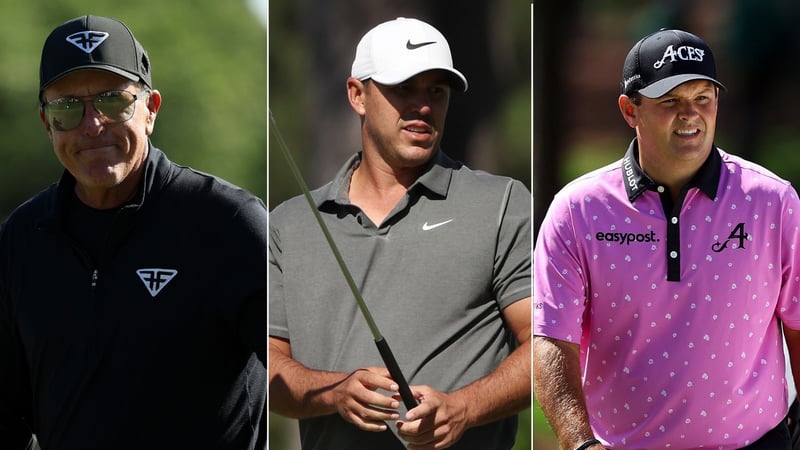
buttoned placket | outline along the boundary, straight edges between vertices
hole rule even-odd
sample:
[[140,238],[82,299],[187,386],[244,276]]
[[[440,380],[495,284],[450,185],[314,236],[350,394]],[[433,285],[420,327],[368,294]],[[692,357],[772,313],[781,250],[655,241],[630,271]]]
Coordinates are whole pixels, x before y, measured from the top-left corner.
[[667,234],[666,255],[667,281],[680,281],[681,267],[680,226],[680,214],[688,189],[686,188],[682,189],[676,201],[673,202],[671,195],[666,187],[662,185],[658,185],[655,189],[659,194],[663,209],[665,214],[667,225]]

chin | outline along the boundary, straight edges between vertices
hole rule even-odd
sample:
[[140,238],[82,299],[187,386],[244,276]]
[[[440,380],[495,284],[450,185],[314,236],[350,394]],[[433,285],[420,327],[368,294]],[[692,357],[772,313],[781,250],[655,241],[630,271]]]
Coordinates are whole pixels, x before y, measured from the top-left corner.
[[435,154],[435,150],[431,148],[422,148],[416,147],[400,155],[402,160],[411,165],[416,166],[426,164],[432,157]]

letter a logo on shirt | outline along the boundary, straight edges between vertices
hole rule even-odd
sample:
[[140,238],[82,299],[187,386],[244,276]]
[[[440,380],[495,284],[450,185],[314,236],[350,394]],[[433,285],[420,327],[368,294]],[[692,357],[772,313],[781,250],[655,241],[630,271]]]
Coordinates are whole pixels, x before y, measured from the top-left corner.
[[155,297],[177,274],[177,270],[157,268],[144,268],[136,271],[137,274],[152,297]]

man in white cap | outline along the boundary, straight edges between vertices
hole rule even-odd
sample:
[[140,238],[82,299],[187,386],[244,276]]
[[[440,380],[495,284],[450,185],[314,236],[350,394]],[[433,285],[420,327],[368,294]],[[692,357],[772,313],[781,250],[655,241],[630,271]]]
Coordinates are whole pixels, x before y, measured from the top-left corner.
[[530,192],[517,180],[474,171],[449,158],[440,147],[451,91],[466,92],[467,78],[454,68],[448,44],[442,33],[420,20],[400,18],[373,27],[359,42],[347,86],[348,101],[361,120],[363,148],[346,162],[333,181],[311,193],[384,337],[388,340],[419,404],[404,414],[399,409],[398,389],[372,343],[373,338],[303,197],[295,197],[270,212],[269,292],[269,376],[270,410],[299,419],[303,449],[430,449],[434,448],[511,449],[517,429],[516,413],[530,406],[530,321],[531,317]]

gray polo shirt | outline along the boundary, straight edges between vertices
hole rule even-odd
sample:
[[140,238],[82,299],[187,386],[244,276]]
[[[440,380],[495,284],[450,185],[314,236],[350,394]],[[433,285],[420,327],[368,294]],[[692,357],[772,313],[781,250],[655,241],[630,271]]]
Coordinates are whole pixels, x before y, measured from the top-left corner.
[[[439,151],[428,170],[409,189],[406,195],[380,225],[373,224],[361,210],[349,202],[348,192],[351,175],[360,162],[360,153],[353,156],[339,172],[333,181],[311,193],[337,245],[376,322],[410,384],[425,384],[447,393],[491,373],[514,348],[514,337],[502,320],[501,309],[531,295],[531,194],[520,181],[471,170]],[[304,197],[298,196],[276,207],[269,215],[269,335],[289,339],[294,359],[312,369],[347,372],[367,365],[383,366],[371,333]],[[330,449],[363,448],[363,439],[372,439],[336,415],[300,421],[304,449]],[[516,417],[470,431],[460,442],[472,449],[510,449],[515,435]]]

